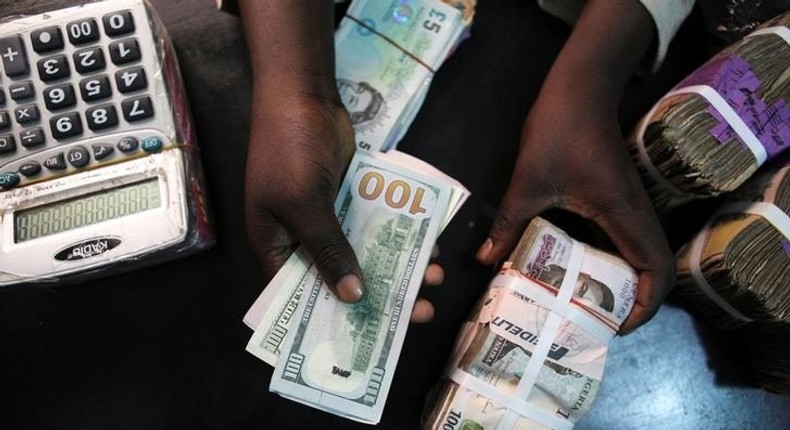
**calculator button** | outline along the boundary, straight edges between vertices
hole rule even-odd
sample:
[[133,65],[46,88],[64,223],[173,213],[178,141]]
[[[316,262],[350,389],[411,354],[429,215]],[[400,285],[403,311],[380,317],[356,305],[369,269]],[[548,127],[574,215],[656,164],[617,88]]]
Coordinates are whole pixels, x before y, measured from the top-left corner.
[[117,146],[120,151],[125,153],[129,153],[133,152],[137,150],[139,146],[139,142],[136,138],[132,137],[127,137],[122,139],[118,142]]
[[6,101],[5,94],[2,87],[0,87],[0,106],[4,105]]
[[62,49],[64,46],[62,33],[59,27],[54,26],[36,30],[31,33],[31,41],[34,50],[39,53],[44,53]]
[[13,135],[0,135],[0,154],[5,154],[13,152],[16,150],[16,143]]
[[143,96],[124,100],[121,105],[124,117],[128,123],[141,120],[153,116],[153,109],[151,100],[148,96]]
[[111,105],[106,105],[88,109],[86,112],[86,120],[89,128],[94,131],[109,128],[118,125],[118,119],[115,107]]
[[0,130],[6,129],[10,128],[11,124],[10,116],[8,112],[4,111],[0,111]]
[[143,140],[141,145],[143,150],[147,152],[157,152],[161,150],[163,146],[163,143],[161,139],[157,137],[150,137]]
[[43,93],[45,104],[48,110],[52,111],[73,106],[76,104],[76,99],[73,87],[69,84],[64,84],[46,88]]
[[23,164],[19,167],[19,173],[27,177],[35,176],[40,173],[42,169],[40,164],[34,161],[30,161]]
[[15,109],[15,114],[16,120],[18,124],[22,125],[38,121],[40,118],[40,113],[36,105],[27,105]]
[[25,130],[19,134],[20,140],[22,145],[27,148],[33,147],[44,144],[45,140],[45,137],[42,129],[38,127],[34,128],[30,128]]
[[82,125],[79,113],[75,112],[72,112],[53,117],[50,120],[50,127],[54,138],[59,140],[78,135],[80,135],[83,131]]
[[93,144],[92,149],[94,154],[94,158],[98,161],[103,159],[110,155],[114,152],[114,148],[110,145],[106,144]]
[[43,164],[47,169],[52,170],[63,170],[67,168],[65,157],[64,153],[59,153],[55,155],[48,158],[44,160]]
[[99,38],[98,28],[95,20],[91,18],[81,20],[72,22],[66,25],[66,29],[70,42],[75,45],[80,45],[97,41]]
[[41,80],[47,82],[63,78],[70,77],[70,71],[66,55],[58,55],[39,60],[37,64],[39,75]]
[[89,163],[90,159],[89,152],[84,148],[79,146],[70,150],[67,155],[67,159],[70,164],[75,167],[80,168],[85,166]]
[[25,48],[23,42],[22,36],[18,34],[16,35],[8,36],[0,39],[0,55],[7,76],[14,77],[24,75],[29,72],[29,66]]
[[0,174],[0,187],[6,188],[10,188],[16,186],[20,182],[20,178],[18,174],[11,172]]
[[106,76],[99,76],[83,79],[80,83],[80,90],[82,98],[85,102],[89,102],[110,97],[112,92],[111,90],[109,78]]
[[84,74],[103,69],[106,65],[104,54],[100,47],[93,47],[91,48],[84,49],[74,52],[73,57],[74,67],[79,73]]
[[109,47],[111,60],[114,64],[119,65],[128,63],[139,60],[141,57],[139,46],[137,40],[133,38],[129,38],[116,42],[111,43]]
[[108,14],[103,17],[103,22],[105,33],[111,37],[125,34],[135,31],[135,26],[130,10],[125,10]]
[[16,101],[21,100],[32,98],[35,94],[33,83],[30,81],[26,81],[9,86],[9,93],[11,98]]
[[143,89],[147,87],[147,81],[145,72],[142,67],[135,67],[118,71],[115,75],[116,85],[118,89],[121,93],[126,93]]

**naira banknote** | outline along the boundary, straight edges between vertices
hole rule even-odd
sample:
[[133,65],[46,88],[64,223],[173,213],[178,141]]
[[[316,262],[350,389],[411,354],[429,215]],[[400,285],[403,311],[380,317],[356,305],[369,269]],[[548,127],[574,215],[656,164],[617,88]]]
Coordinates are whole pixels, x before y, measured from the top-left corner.
[[462,11],[438,0],[355,0],[349,7],[335,34],[336,64],[336,79],[342,101],[349,113],[354,126],[358,150],[381,151],[395,147],[416,115],[426,95],[431,79],[466,27]]
[[[638,273],[621,259],[586,246],[581,257],[580,269],[570,296],[570,310],[565,310],[552,333],[551,344],[536,367],[531,362],[551,316],[556,311],[553,299],[565,281],[573,252],[579,252],[579,246],[563,231],[541,218],[534,218],[499,275],[491,283],[488,290],[459,334],[445,378],[436,386],[425,424],[425,429],[544,429],[569,428],[588,412],[598,392],[604,369],[609,340],[630,312],[635,300]],[[525,372],[531,368],[534,373],[525,378]]]

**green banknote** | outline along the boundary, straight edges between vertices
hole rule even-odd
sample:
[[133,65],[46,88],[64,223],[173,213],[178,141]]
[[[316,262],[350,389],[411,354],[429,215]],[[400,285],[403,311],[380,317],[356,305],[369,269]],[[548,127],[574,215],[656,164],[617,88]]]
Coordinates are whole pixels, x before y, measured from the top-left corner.
[[[336,202],[338,219],[359,259],[367,287],[365,297],[358,303],[346,304],[337,300],[323,282],[313,265],[300,280],[299,304],[292,316],[272,379],[271,390],[294,400],[363,422],[374,423],[380,419],[408,325],[410,314],[435,241],[451,209],[454,193],[453,183],[419,173],[387,159],[388,154],[368,155],[359,152],[352,161]],[[271,329],[260,323],[249,345],[265,346],[266,333]]]
[[[247,346],[248,351],[270,365],[275,366],[285,337],[290,329],[294,313],[301,297],[312,262],[307,254],[300,248],[292,255],[269,283],[244,316],[244,322],[255,331]],[[451,193],[449,209],[442,220],[440,231],[446,227],[469,196],[469,192],[462,184],[430,165],[407,154],[394,150],[374,155],[379,159],[384,159],[398,165],[400,169],[405,169],[416,172],[423,176],[429,176],[437,183],[442,183],[451,186]]]

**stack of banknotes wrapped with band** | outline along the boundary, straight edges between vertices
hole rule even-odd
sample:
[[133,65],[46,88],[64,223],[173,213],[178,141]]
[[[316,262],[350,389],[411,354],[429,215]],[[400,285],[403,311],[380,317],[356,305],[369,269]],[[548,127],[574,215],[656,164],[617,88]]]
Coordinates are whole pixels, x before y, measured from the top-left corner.
[[405,336],[413,306],[438,235],[450,221],[468,196],[468,191],[458,183],[420,160],[394,150],[386,153],[357,153],[351,163],[337,197],[335,209],[342,227],[359,260],[366,285],[364,298],[355,304],[343,304],[330,292],[305,253],[298,249],[270,282],[245,317],[245,322],[256,329],[246,349],[274,367],[270,389],[285,397],[335,414],[366,423],[377,423],[381,417]]
[[790,146],[790,31],[790,12],[772,19],[738,42],[726,48],[691,74],[660,100],[641,121],[629,139],[634,156],[655,206],[661,211],[693,199],[715,196],[735,189],[747,179],[765,162],[773,158]]
[[349,112],[354,126],[358,150],[383,151],[396,147],[413,121],[423,103],[434,75],[452,51],[468,36],[475,10],[475,0],[355,0],[350,5],[335,34],[336,64],[336,77],[342,101]]
[[495,278],[459,334],[446,374],[428,400],[423,425],[425,429],[501,430],[520,429],[570,429],[589,409],[598,392],[604,369],[609,342],[630,312],[635,300],[638,275],[624,260],[576,241],[560,229],[541,218],[535,218],[530,224],[509,259]]
[[775,393],[790,394],[790,216],[790,164],[761,171],[728,197],[728,201],[715,213],[697,236],[679,251],[677,260],[678,280],[672,296],[718,329],[740,332],[739,336],[748,348],[754,372],[761,386]]

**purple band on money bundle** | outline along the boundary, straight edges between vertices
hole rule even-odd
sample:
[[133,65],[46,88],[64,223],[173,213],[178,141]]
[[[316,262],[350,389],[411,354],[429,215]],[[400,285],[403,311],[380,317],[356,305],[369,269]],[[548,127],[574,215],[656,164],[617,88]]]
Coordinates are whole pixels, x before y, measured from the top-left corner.
[[782,239],[781,242],[782,247],[788,257],[790,257],[790,241],[789,241],[786,239]]
[[[764,148],[769,159],[786,149],[790,142],[790,108],[786,100],[780,97],[768,105],[756,95],[756,91],[761,83],[752,70],[750,64],[739,56],[733,55],[718,58],[705,64],[679,84],[677,88],[705,85],[714,89],[743,121]],[[715,106],[711,105],[707,111],[718,123],[710,129],[710,134],[722,143],[740,136]],[[741,143],[747,148],[742,138]]]

